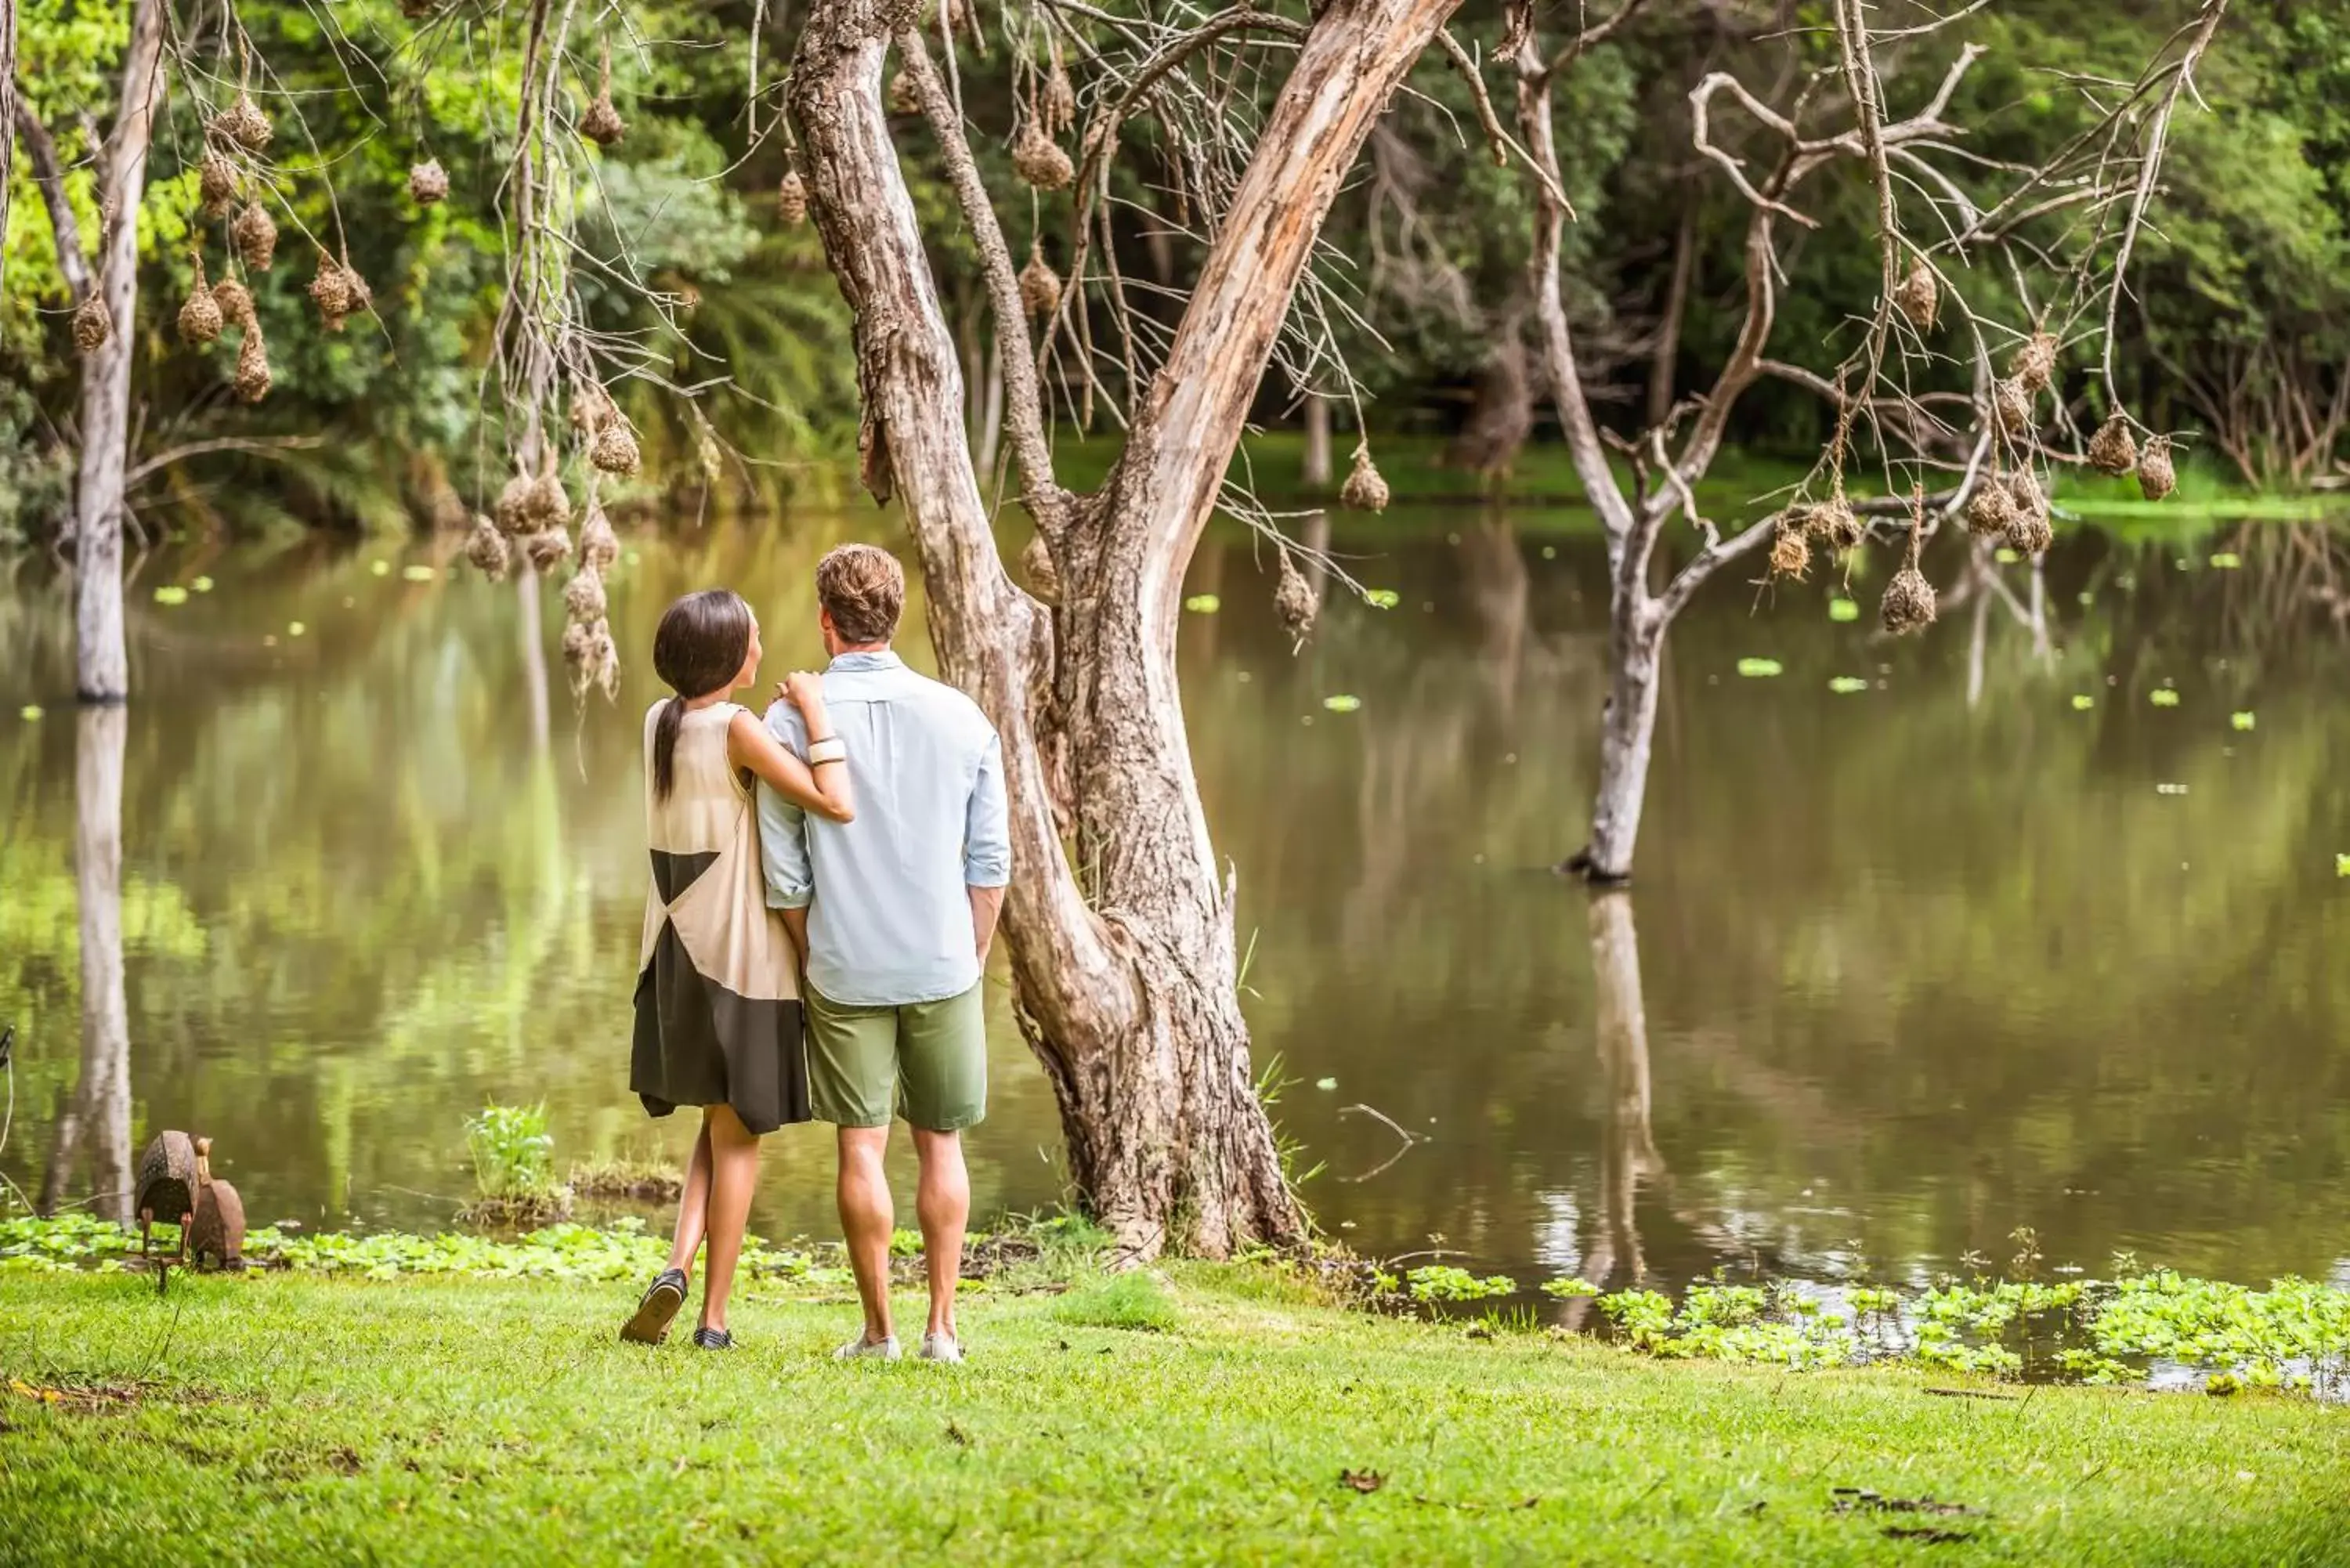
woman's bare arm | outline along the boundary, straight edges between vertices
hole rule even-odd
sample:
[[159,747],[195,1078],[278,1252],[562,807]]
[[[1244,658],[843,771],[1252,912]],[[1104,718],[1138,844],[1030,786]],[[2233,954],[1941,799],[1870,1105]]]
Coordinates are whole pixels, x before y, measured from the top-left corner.
[[[792,804],[836,823],[853,821],[855,814],[849,774],[844,761],[818,763],[813,770],[775,739],[759,720],[744,709],[734,713],[728,725],[729,762],[751,772]],[[811,738],[822,739],[829,733],[827,726],[819,732],[818,715],[810,715]]]

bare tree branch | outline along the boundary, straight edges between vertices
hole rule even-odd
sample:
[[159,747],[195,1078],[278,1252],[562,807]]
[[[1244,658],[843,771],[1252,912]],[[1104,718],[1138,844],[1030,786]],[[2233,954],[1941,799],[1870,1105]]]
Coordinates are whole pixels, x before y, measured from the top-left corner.
[[20,98],[15,102],[15,120],[26,144],[34,180],[44,198],[60,269],[77,305],[88,296],[95,286],[88,254],[83,249],[78,220],[65,189],[63,167],[54,140],[27,103]]

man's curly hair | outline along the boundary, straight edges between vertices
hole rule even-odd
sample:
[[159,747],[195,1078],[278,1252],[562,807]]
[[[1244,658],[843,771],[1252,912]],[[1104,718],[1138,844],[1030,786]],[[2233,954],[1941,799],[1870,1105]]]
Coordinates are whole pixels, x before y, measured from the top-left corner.
[[840,545],[826,554],[816,567],[816,583],[820,606],[831,616],[837,635],[847,643],[857,644],[889,642],[894,636],[904,603],[905,579],[901,566],[889,552],[874,545],[858,543]]

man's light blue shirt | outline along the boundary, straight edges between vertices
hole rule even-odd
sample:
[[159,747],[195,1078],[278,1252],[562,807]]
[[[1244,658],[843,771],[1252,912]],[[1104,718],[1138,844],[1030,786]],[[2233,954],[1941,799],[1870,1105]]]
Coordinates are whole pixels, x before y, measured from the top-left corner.
[[[962,692],[909,670],[892,652],[853,652],[837,655],[824,674],[824,692],[837,737],[845,743],[857,814],[846,826],[810,816],[761,783],[757,794],[762,857],[771,907],[808,909],[808,982],[827,1000],[851,1006],[898,1006],[942,1000],[969,991],[981,977],[967,888],[1001,888],[1011,880],[1011,852],[999,740],[980,708]],[[765,722],[778,741],[805,760],[806,730],[797,709],[786,700],[771,707]]]

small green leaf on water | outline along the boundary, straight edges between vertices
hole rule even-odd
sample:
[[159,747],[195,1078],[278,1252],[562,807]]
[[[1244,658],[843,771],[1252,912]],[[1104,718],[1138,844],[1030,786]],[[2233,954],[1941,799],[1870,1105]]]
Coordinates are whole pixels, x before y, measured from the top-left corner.
[[1316,1081],[1315,1086],[1318,1090],[1326,1091],[1334,1091],[1337,1086],[1337,1080],[1334,1077],[1325,1077]]
[[292,638],[300,638],[306,634],[307,628],[305,622],[296,620],[289,623],[287,628],[287,635]]
[[1849,676],[1839,676],[1830,680],[1829,688],[1832,692],[1840,695],[1849,695],[1866,691],[1869,688],[1866,679]]
[[178,585],[163,585],[154,588],[153,597],[155,603],[165,606],[177,606],[186,604],[190,596],[187,587]]
[[1545,545],[1541,551],[1542,557],[1545,560],[1553,560],[1556,558],[1557,552],[1555,546]]
[[1746,678],[1770,678],[1781,675],[1784,669],[1779,661],[1765,658],[1748,657],[1740,659],[1737,664],[1737,674]]
[[38,704],[27,704],[20,709],[20,718],[26,722],[36,722],[43,717],[44,711]]
[[2336,873],[2338,877],[2350,878],[2350,854],[2337,854],[2335,859]]
[[1191,613],[1208,615],[1217,614],[1221,607],[1219,596],[1212,594],[1201,594],[1189,597],[1184,602],[1184,608]]
[[391,569],[390,562],[383,559],[376,559],[370,563],[370,571],[373,576],[382,577],[390,575]]
[[2241,568],[2241,563],[2240,556],[2232,552],[2219,552],[2210,556],[2209,565],[2215,569],[2229,570]]
[[1373,607],[1384,609],[1397,607],[1400,602],[1400,595],[1397,590],[1383,588],[1366,589],[1365,599]]
[[2071,705],[2075,711],[2087,711],[2095,707],[2095,698],[2085,694],[2074,694],[2071,700]]
[[2240,732],[2251,732],[2256,728],[2256,716],[2254,712],[2248,711],[2235,712],[2231,714],[2231,725],[2234,730]]
[[2180,699],[2178,691],[2167,688],[2154,690],[2150,694],[2150,701],[2156,707],[2171,708],[2178,706]]
[[437,575],[435,569],[428,565],[412,565],[404,568],[401,575],[404,580],[415,583],[430,582],[433,580]]
[[199,576],[194,578],[190,586],[195,593],[208,593],[213,590],[215,585],[213,579],[208,576]]
[[1353,695],[1341,694],[1326,697],[1321,705],[1327,711],[1338,713],[1347,713],[1358,711],[1362,705],[1360,698]]
[[1829,603],[1829,618],[1833,622],[1848,623],[1857,620],[1860,615],[1860,607],[1856,601],[1844,597],[1832,597]]
[[1995,558],[1998,563],[2003,565],[2016,564],[2022,558],[2016,551],[2007,546],[2001,546],[1995,552]]

